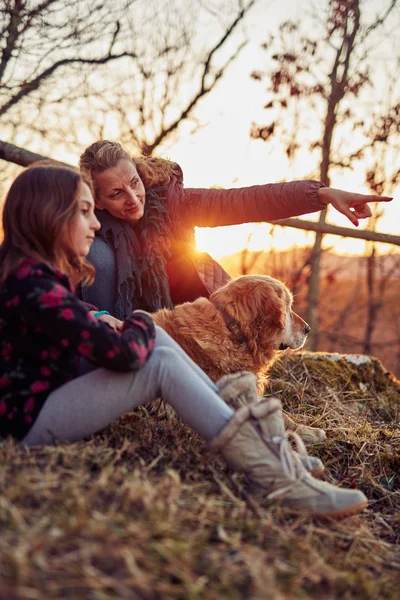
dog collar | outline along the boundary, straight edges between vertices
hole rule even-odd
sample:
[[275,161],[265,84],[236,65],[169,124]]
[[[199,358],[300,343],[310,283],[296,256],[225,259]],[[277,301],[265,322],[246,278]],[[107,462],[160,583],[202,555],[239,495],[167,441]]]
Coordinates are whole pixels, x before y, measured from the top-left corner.
[[248,342],[248,340],[240,327],[239,323],[214,301],[211,301],[217,309],[221,314],[224,320],[226,326],[238,344],[243,344],[245,343],[250,353],[252,354],[252,352]]

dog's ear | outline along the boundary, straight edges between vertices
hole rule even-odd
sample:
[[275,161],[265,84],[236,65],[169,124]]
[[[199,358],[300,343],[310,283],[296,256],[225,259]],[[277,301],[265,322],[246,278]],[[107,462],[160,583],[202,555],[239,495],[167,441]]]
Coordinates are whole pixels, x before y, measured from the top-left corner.
[[218,305],[224,309],[240,323],[245,322],[254,326],[256,319],[267,317],[270,320],[272,325],[277,328],[283,328],[285,314],[283,298],[284,291],[283,284],[271,278],[259,276],[247,275],[249,276],[243,276],[229,282],[211,295],[210,300],[215,299]]
[[215,299],[218,305],[225,310],[237,320],[245,334],[256,328],[263,328],[275,331],[285,327],[286,312],[283,297],[285,292],[283,284],[271,278],[248,275],[233,280],[212,294],[211,300]]
[[254,318],[246,327],[245,333],[255,357],[262,362],[269,361],[273,356],[275,352],[275,341],[284,329],[286,325],[286,315],[287,311],[283,296],[283,291],[278,287],[267,284],[262,284],[257,286],[253,291],[251,304]]
[[261,283],[254,288],[251,300],[252,309],[254,312],[254,323],[257,328],[263,328],[273,330],[280,329],[284,329],[285,325],[286,313],[283,297],[283,290],[277,286],[272,286]]

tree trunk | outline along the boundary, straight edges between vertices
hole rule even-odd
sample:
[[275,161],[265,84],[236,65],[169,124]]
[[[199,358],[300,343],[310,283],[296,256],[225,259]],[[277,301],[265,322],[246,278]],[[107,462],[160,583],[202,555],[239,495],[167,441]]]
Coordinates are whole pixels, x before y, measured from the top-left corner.
[[[322,146],[322,158],[320,172],[320,180],[330,186],[329,169],[331,158],[332,139],[337,120],[337,111],[340,103],[344,96],[348,80],[350,62],[355,40],[360,24],[359,0],[354,0],[354,5],[347,14],[346,23],[343,29],[343,37],[341,46],[337,48],[335,59],[330,76],[331,85],[324,127]],[[311,270],[308,293],[308,307],[306,315],[306,319],[311,328],[307,347],[314,352],[318,349],[318,332],[319,324],[318,313],[320,282],[320,269],[323,234],[317,233],[315,240],[311,261]],[[319,223],[325,223],[327,211],[323,210],[320,216]]]
[[375,299],[375,269],[376,265],[375,258],[375,246],[373,246],[371,252],[367,258],[367,281],[368,295],[367,316],[367,320],[365,332],[363,351],[366,354],[372,354],[372,336],[376,321],[377,311],[377,307]]
[[[322,245],[323,233],[316,233],[315,240],[310,260],[311,268],[308,284],[307,305],[306,320],[311,329],[308,339],[307,347],[312,351],[316,351],[318,347],[318,339],[319,317],[318,311],[320,291],[320,272]],[[319,223],[324,223],[326,216],[326,210],[321,212]]]
[[[310,261],[311,267],[307,299],[307,304],[306,321],[310,325],[311,329],[308,339],[307,347],[312,351],[316,351],[318,347],[318,338],[319,318],[318,311],[320,291],[320,270],[323,234],[321,232],[317,232]],[[322,158],[320,170],[320,180],[330,186],[329,171],[331,148],[333,132],[336,124],[336,108],[341,99],[336,80],[337,61],[334,67],[331,75],[332,87],[330,97],[328,102],[323,135],[322,152]],[[319,223],[322,224],[326,222],[327,208],[320,213]]]
[[[323,232],[317,232],[310,260],[311,270],[308,284],[307,305],[306,320],[311,328],[307,345],[310,350],[316,351],[318,347],[318,340],[319,318],[318,314],[320,290],[320,276]],[[328,106],[328,110],[323,142],[323,156],[320,173],[320,180],[329,185],[330,182],[328,172],[329,166],[332,135],[336,121],[334,112],[336,108],[331,101]],[[327,212],[327,208],[320,213],[319,224],[325,224]]]

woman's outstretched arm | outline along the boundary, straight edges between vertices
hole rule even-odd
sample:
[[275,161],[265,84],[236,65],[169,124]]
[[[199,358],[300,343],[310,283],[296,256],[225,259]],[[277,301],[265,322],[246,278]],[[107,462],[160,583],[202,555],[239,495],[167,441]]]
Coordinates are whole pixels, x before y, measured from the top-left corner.
[[357,226],[359,219],[372,216],[367,202],[390,201],[392,198],[358,194],[326,187],[322,182],[310,180],[293,182],[259,185],[234,189],[215,189],[189,188],[185,189],[184,201],[179,207],[179,215],[186,226],[199,226],[210,227],[226,225],[232,225],[247,222],[256,222],[271,221],[316,212],[324,209],[330,204],[337,210],[348,217],[351,222]]

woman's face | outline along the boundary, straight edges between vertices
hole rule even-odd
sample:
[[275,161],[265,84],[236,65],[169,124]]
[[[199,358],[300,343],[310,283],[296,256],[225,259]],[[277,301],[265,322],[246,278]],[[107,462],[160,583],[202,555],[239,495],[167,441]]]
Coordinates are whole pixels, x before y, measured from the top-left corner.
[[108,169],[100,173],[95,176],[95,183],[97,190],[96,207],[101,210],[105,209],[112,215],[133,225],[137,223],[144,214],[145,196],[145,188],[137,172],[135,165],[129,159],[123,159],[118,162],[116,166]]

